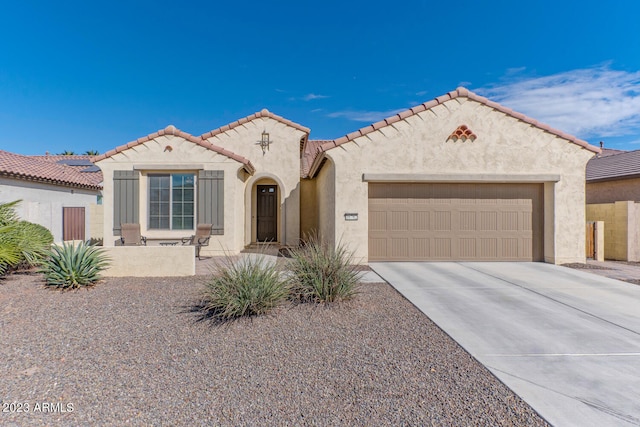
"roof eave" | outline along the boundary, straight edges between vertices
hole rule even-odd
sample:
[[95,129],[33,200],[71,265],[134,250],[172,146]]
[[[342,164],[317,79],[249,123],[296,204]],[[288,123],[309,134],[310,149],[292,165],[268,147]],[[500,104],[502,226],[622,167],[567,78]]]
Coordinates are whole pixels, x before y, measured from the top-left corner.
[[76,183],[68,181],[58,180],[47,178],[24,174],[17,173],[5,171],[0,171],[0,176],[4,176],[9,178],[22,180],[32,182],[36,182],[75,188],[92,190],[99,191],[103,188],[99,185]]

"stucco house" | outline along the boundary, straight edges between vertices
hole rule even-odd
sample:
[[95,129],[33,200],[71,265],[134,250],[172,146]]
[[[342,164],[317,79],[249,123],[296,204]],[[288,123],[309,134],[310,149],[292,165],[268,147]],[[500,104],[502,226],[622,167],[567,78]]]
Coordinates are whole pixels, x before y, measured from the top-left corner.
[[176,240],[192,233],[197,223],[213,223],[211,242],[202,254],[235,253],[256,242],[272,241],[282,245],[296,245],[305,234],[316,231],[325,243],[346,243],[362,262],[381,260],[524,260],[556,263],[585,262],[585,165],[601,149],[461,88],[335,140],[310,140],[310,129],[264,110],[196,137],[171,126],[121,146],[93,159],[104,175],[104,245],[118,245],[121,223],[139,223],[150,245]]
[[91,163],[89,156],[25,156],[0,150],[0,202],[5,203],[20,199],[23,201],[15,209],[22,219],[42,225],[51,231],[55,241],[100,239],[103,233],[101,197],[102,172]]

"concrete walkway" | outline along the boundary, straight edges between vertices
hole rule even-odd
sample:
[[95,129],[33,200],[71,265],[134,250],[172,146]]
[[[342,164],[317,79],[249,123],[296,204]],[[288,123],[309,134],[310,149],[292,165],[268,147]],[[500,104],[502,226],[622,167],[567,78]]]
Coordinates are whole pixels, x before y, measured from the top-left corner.
[[371,268],[413,303],[547,420],[555,426],[611,426],[640,425],[640,286],[592,274],[592,270],[578,270],[542,263],[372,263]]

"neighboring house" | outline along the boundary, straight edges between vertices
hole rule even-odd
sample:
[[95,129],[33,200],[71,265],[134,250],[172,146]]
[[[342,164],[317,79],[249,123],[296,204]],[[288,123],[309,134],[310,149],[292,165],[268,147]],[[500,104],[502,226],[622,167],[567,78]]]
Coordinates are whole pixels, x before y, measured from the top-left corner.
[[608,259],[631,261],[640,261],[640,203],[640,150],[624,152],[624,151],[605,156],[599,156],[592,159],[587,163],[586,178],[587,221],[604,221],[604,257]]
[[587,167],[586,181],[587,199],[587,204],[604,203],[612,203],[616,201],[640,201],[640,150],[634,151],[623,151],[613,154],[595,157],[588,162]]
[[22,219],[42,225],[51,231],[55,241],[99,239],[103,231],[101,206],[96,206],[101,194],[102,175],[100,170],[92,164],[88,156],[24,156],[0,150],[0,202],[4,203],[22,199],[16,210]]
[[192,234],[196,223],[213,223],[211,245],[203,250],[204,255],[224,251],[236,253],[254,242],[272,241],[284,245],[297,245],[304,235],[316,231],[324,242],[334,245],[340,242],[349,246],[361,262],[380,260],[519,260],[561,263],[585,261],[585,165],[600,149],[461,88],[338,139],[327,141],[309,140],[309,129],[264,110],[197,137],[171,126],[93,158],[104,174],[104,245],[118,245],[121,223],[138,222],[151,245]]

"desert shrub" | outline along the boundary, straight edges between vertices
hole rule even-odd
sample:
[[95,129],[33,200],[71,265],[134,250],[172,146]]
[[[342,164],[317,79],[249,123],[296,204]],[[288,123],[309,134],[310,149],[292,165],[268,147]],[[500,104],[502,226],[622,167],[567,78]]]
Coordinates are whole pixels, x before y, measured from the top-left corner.
[[20,200],[8,203],[0,203],[0,274],[4,274],[8,270],[23,267],[30,267],[36,265],[48,250],[53,241],[53,237],[50,231],[41,225],[25,221],[20,221],[14,208],[19,204]]
[[298,248],[290,249],[291,259],[287,266],[288,274],[291,281],[291,294],[293,298],[301,301],[329,303],[352,298],[357,292],[357,287],[361,274],[354,266],[353,252],[349,251],[341,242],[335,247],[321,243],[317,236],[312,235]]
[[283,278],[279,269],[275,263],[267,260],[263,253],[254,255],[237,258],[227,255],[216,266],[212,276],[207,279],[202,295],[202,308],[212,316],[221,320],[229,320],[243,316],[257,315],[266,313],[286,300],[288,293],[287,281]]
[[19,263],[21,258],[20,254],[20,250],[16,242],[12,241],[9,237],[13,235],[15,227],[15,225],[4,225],[0,227],[0,275],[4,274],[10,266],[13,266]]
[[15,229],[10,238],[15,242],[20,252],[20,263],[27,267],[34,266],[49,253],[49,250],[53,241],[53,236],[49,230],[41,225],[25,221],[18,221],[15,225]]
[[5,203],[0,203],[0,227],[12,224],[18,222],[19,218],[14,208],[22,201],[17,199],[16,201]]
[[41,263],[40,271],[44,274],[47,285],[56,286],[62,288],[78,288],[82,286],[91,286],[101,278],[100,272],[107,268],[109,264],[109,259],[104,253],[104,249],[94,246],[89,246],[83,242],[77,245],[64,243],[60,246],[55,245],[51,247],[47,257]]

